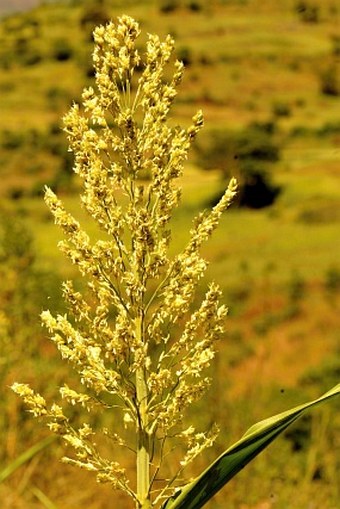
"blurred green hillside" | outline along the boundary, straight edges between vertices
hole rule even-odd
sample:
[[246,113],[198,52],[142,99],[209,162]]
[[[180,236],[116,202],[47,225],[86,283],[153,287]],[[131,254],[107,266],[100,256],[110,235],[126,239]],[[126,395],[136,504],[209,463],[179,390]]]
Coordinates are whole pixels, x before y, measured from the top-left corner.
[[[317,395],[340,380],[340,6],[338,0],[63,0],[43,3],[30,11],[3,16],[0,20],[0,273],[0,393],[0,470],[46,433],[27,414],[7,388],[14,380],[29,381],[39,390],[52,395],[56,382],[69,379],[68,367],[62,365],[40,327],[39,312],[47,307],[64,312],[58,287],[62,278],[78,276],[55,247],[61,235],[52,222],[42,199],[43,185],[50,184],[63,198],[67,207],[84,225],[88,218],[79,206],[77,181],[72,175],[72,162],[60,121],[72,102],[80,99],[82,89],[94,82],[91,60],[93,26],[127,12],[140,22],[143,32],[174,35],[177,55],[186,64],[186,71],[173,112],[173,121],[187,126],[198,108],[204,111],[205,124],[182,180],[184,202],[174,218],[173,252],[185,243],[193,216],[215,201],[230,174],[235,173],[244,185],[250,184],[258,174],[270,188],[280,190],[267,207],[235,206],[222,219],[222,223],[203,253],[210,262],[208,277],[220,283],[230,312],[226,335],[214,368],[214,385],[208,400],[214,415],[206,417],[198,406],[196,420],[217,419],[223,429],[219,443],[201,462],[202,468],[253,422]],[[339,402],[335,402],[299,424],[243,473],[209,505],[209,509],[335,509],[340,499],[340,437]],[[62,452],[57,448],[33,459],[0,485],[0,495],[3,509],[107,509],[110,490],[96,485],[92,478],[57,462]],[[124,500],[113,494],[113,507],[129,509]],[[89,223],[90,234],[97,234]]]
[[285,150],[285,171],[294,170],[301,166],[301,158],[308,159],[308,163],[330,167],[340,159],[336,147],[339,133],[340,51],[338,3],[331,0],[320,2],[311,21],[307,16],[315,2],[274,1],[185,1],[167,0],[136,2],[131,1],[73,0],[44,5],[27,13],[5,17],[0,24],[0,108],[1,112],[0,151],[2,179],[1,196],[16,197],[38,194],[44,181],[56,179],[60,186],[68,179],[70,162],[66,152],[65,139],[59,132],[60,119],[72,101],[79,98],[82,88],[92,81],[92,68],[90,58],[92,47],[91,32],[94,26],[126,11],[135,17],[146,31],[173,35],[177,43],[177,55],[187,66],[186,76],[174,114],[176,121],[187,122],[197,108],[203,108],[206,120],[206,134],[213,128],[241,129],[251,122],[274,122],[280,131]]

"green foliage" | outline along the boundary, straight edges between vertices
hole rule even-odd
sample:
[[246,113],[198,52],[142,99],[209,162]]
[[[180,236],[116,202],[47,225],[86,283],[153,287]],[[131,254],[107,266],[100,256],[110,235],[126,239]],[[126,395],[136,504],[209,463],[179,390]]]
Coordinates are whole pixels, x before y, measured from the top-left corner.
[[42,60],[42,56],[41,51],[38,45],[34,44],[33,40],[25,36],[20,35],[15,38],[14,42],[12,59],[13,63],[19,63],[23,66],[30,66],[38,64]]
[[[6,196],[14,200],[18,200],[23,197],[31,194],[36,196],[38,187],[43,188],[41,175],[45,173],[46,169],[45,164],[46,156],[49,160],[49,178],[44,177],[44,182],[48,181],[54,189],[65,189],[70,191],[73,187],[71,182],[73,157],[67,150],[67,145],[63,136],[61,129],[52,123],[45,132],[41,130],[33,127],[25,130],[16,130],[3,129],[0,133],[0,149],[6,155],[3,164],[9,162],[17,157],[19,151],[25,156],[21,166],[21,170],[22,176],[28,176],[30,185],[26,185],[19,180],[10,185],[7,189]],[[64,92],[57,88],[48,91],[48,94],[53,98]]]
[[32,265],[34,258],[33,243],[31,234],[28,232],[23,223],[16,219],[11,219],[3,211],[0,217],[0,261],[11,265],[17,268],[21,267],[22,270],[29,269]]
[[338,207],[336,202],[334,203],[330,200],[327,202],[322,202],[321,199],[318,205],[313,204],[309,204],[303,207],[298,216],[298,220],[308,225],[317,224],[328,224],[332,222],[337,220],[338,216]]
[[340,35],[335,35],[331,38],[332,48],[332,52],[333,56],[338,57],[340,57]]
[[58,38],[53,41],[52,49],[51,52],[52,58],[53,58],[58,61],[66,61],[72,58],[73,54],[73,50],[72,47],[67,39],[62,38]]
[[292,113],[291,107],[288,102],[282,101],[275,101],[273,104],[272,109],[273,115],[276,117],[289,117]]
[[4,129],[0,134],[0,142],[2,146],[5,150],[16,150],[22,146],[24,141],[22,133],[18,132],[11,131],[7,129]]
[[[69,96],[68,91],[64,88],[60,86],[56,85],[51,85],[45,92],[46,97],[47,101],[46,102],[49,109],[53,111],[59,111],[59,109],[64,107],[69,101]],[[51,133],[50,136],[52,137],[56,133]]]
[[[22,221],[14,217],[12,212],[1,210],[0,219],[0,276],[1,280],[0,297],[0,431],[2,438],[2,446],[0,452],[0,481],[4,480],[7,476],[33,457],[37,449],[28,449],[22,456],[18,457],[19,441],[26,442],[32,432],[32,428],[26,417],[22,407],[13,403],[8,387],[19,373],[23,373],[27,380],[35,377],[41,368],[38,354],[40,350],[43,333],[37,319],[47,298],[53,307],[60,305],[60,299],[58,289],[60,282],[59,278],[55,272],[36,267],[36,253],[32,236],[26,224]],[[46,387],[49,383],[49,379],[59,377],[52,356],[48,355],[45,359],[40,383]],[[3,469],[3,464],[8,465]]]
[[[53,273],[40,270],[35,267],[36,252],[34,248],[32,235],[25,224],[17,218],[13,218],[9,213],[2,210],[0,220],[0,270],[2,285],[0,295],[1,308],[6,324],[6,334],[3,339],[3,355],[7,352],[9,364],[12,355],[17,356],[20,352],[20,346],[26,342],[26,354],[36,351],[37,345],[31,338],[31,334],[36,334],[39,338],[41,335],[40,328],[37,323],[37,317],[47,297],[49,297],[53,307],[59,302],[58,289],[59,278]],[[14,346],[18,347],[17,351]]]
[[187,2],[187,5],[188,9],[194,12],[198,12],[202,11],[203,7],[203,0],[191,0]]
[[312,419],[310,415],[308,415],[301,418],[295,427],[287,431],[285,435],[285,439],[289,442],[291,449],[293,453],[304,451],[311,445],[311,429]]
[[320,76],[320,86],[321,92],[325,95],[334,96],[336,97],[340,95],[340,66],[339,62],[335,59]]
[[338,291],[340,288],[340,270],[337,266],[332,266],[327,270],[325,278],[325,287],[330,293],[334,293]]
[[307,23],[318,23],[320,19],[319,8],[319,6],[314,3],[310,3],[309,1],[305,1],[303,0],[298,2],[295,6],[295,9],[301,21]]
[[296,271],[292,273],[288,286],[288,293],[289,299],[291,303],[296,305],[299,301],[301,301],[304,295],[306,290],[306,286],[305,281],[298,272],[296,272]]
[[318,135],[323,136],[325,136],[335,134],[339,134],[340,132],[340,121],[336,121],[334,122],[328,122],[321,126],[317,131]]
[[85,2],[84,8],[82,13],[80,17],[80,25],[83,30],[90,35],[92,32],[95,26],[102,25],[106,24],[110,19],[110,15],[108,11],[105,6],[105,3],[99,0],[94,0],[89,2]]
[[159,0],[159,6],[160,12],[164,13],[165,14],[170,13],[175,11],[179,8],[180,4],[180,1],[178,0]]
[[177,51],[177,58],[187,67],[188,67],[193,63],[193,59],[192,52],[190,48],[186,46],[181,46],[183,47],[179,47]]
[[271,183],[268,171],[269,165],[278,161],[280,156],[280,149],[275,137],[275,129],[272,123],[253,123],[241,131],[236,133],[226,129],[212,130],[204,144],[196,144],[197,158],[197,164],[206,169],[217,168],[221,170],[224,179],[233,174],[237,175],[240,185],[239,205],[254,208],[259,208],[267,206],[273,203],[279,192],[279,188]]
[[[190,68],[183,83],[182,103],[196,102],[207,111],[207,127],[232,125],[241,130],[254,118],[263,119],[268,115],[268,105],[282,101],[294,106],[296,97],[303,95],[305,103],[304,111],[291,108],[290,118],[277,117],[284,128],[307,124],[310,107],[314,110],[316,127],[333,120],[335,112],[331,104],[333,96],[325,96],[326,107],[314,103],[314,84],[310,77],[310,67],[320,70],[323,65],[323,56],[330,42],[330,34],[337,34],[333,22],[334,18],[325,17],[319,32],[304,23],[296,33],[282,30],[274,37],[263,37],[260,33],[275,33],[274,26],[282,26],[291,19],[292,4],[286,1],[270,5],[267,1],[258,13],[254,3],[237,0],[200,2],[210,16],[199,16],[189,8],[189,0],[180,0],[180,18],[173,20],[154,9],[151,17],[147,14],[153,3],[149,1],[89,2],[61,2],[42,5],[31,13],[19,14],[3,19],[0,25],[0,67],[3,71],[0,78],[1,102],[0,106],[4,126],[17,132],[33,122],[40,130],[45,130],[51,120],[59,117],[79,91],[76,84],[81,80],[80,73],[92,80],[93,72],[88,64],[91,51],[88,38],[93,24],[103,23],[123,8],[127,11],[138,8],[138,15],[147,20],[149,31],[154,27],[164,32],[169,29],[176,34],[180,47],[188,48]],[[32,158],[21,145],[16,161],[2,160],[2,168],[8,169],[3,181],[2,195],[8,195],[8,187],[21,186],[25,191],[44,178],[41,174],[21,179],[20,172]],[[54,40],[66,40],[74,55],[64,62],[65,72],[61,72],[61,62],[51,57]],[[57,162],[46,154],[41,158],[40,154],[35,154],[46,173],[55,173]],[[104,16],[92,21],[90,15],[87,28],[86,11],[93,7],[104,12]],[[286,66],[295,61],[298,65],[286,75]],[[335,2],[328,1],[322,9],[324,15]],[[238,20],[236,5],[242,5],[243,16]],[[210,64],[209,73],[201,69],[204,64]],[[268,67],[268,54],[276,58]],[[181,116],[181,109],[175,109],[175,116]],[[21,182],[7,183],[12,178]],[[240,23],[240,31],[232,28]],[[260,22],[253,23],[253,15]],[[22,69],[18,77],[18,65]],[[321,5],[319,0],[313,3]]]
[[332,355],[328,357],[321,363],[318,366],[308,370],[301,379],[302,386],[307,387],[320,387],[323,389],[327,386],[332,385],[338,381],[340,377],[340,355]]

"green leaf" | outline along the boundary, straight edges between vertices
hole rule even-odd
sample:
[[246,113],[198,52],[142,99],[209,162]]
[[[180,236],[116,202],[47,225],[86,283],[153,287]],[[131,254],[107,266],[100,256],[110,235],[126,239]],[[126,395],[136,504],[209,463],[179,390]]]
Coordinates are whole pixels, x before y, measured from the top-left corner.
[[198,477],[193,481],[182,488],[179,492],[169,499],[163,504],[162,509],[200,509],[204,504],[245,466],[253,459],[287,428],[291,424],[293,423],[310,408],[340,394],[340,383],[332,389],[319,398],[264,420],[252,426],[241,439],[229,448],[218,458]]
[[42,440],[25,451],[19,456],[11,463],[4,468],[0,473],[0,484],[15,471],[41,451],[55,441],[57,437],[53,435]]

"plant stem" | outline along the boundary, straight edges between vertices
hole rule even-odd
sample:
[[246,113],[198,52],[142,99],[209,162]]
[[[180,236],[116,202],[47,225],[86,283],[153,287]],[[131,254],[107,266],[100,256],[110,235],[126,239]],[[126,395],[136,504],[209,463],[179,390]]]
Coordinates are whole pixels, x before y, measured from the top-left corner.
[[[149,471],[150,465],[150,447],[148,430],[147,397],[147,388],[145,367],[138,368],[136,374],[136,385],[138,412],[139,418],[137,422],[137,496],[138,500],[137,505],[137,509],[146,509],[151,508],[151,503],[149,497],[150,475]],[[143,324],[142,317],[138,317],[136,320],[136,331],[138,342],[142,340],[142,334]]]

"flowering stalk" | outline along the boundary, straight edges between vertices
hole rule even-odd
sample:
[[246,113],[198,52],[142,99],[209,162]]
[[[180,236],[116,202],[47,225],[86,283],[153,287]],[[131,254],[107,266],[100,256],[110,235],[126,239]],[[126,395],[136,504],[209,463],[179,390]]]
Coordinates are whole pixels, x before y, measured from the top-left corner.
[[[46,188],[45,200],[65,236],[59,246],[87,280],[87,291],[80,293],[69,280],[63,284],[63,293],[69,308],[68,315],[53,317],[49,311],[42,312],[42,320],[63,358],[69,362],[79,375],[83,390],[66,386],[59,388],[62,400],[72,406],[80,405],[89,411],[90,418],[76,427],[64,405],[54,404],[49,408],[43,397],[24,384],[14,384],[13,390],[22,396],[34,415],[45,417],[51,430],[61,435],[76,454],[64,460],[96,473],[98,481],[107,482],[131,495],[137,508],[160,506],[178,487],[184,467],[216,439],[216,426],[206,433],[196,432],[192,426],[186,427],[183,420],[186,409],[203,395],[211,380],[203,374],[215,355],[215,344],[223,331],[226,308],[219,304],[220,290],[216,284],[211,284],[198,310],[189,315],[196,287],[207,266],[199,251],[217,225],[221,215],[236,194],[236,181],[232,180],[222,199],[210,213],[200,214],[193,224],[188,245],[171,260],[167,252],[171,237],[170,222],[173,211],[179,204],[181,193],[175,182],[181,176],[190,146],[203,124],[202,112],[197,112],[189,129],[168,124],[168,115],[183,74],[183,64],[175,60],[172,77],[167,72],[175,44],[169,35],[163,42],[156,35],[149,35],[143,59],[135,45],[140,32],[138,24],[129,16],[122,16],[117,22],[96,28],[94,32],[95,47],[93,55],[97,88],[88,87],[82,94],[82,109],[75,103],[63,120],[75,161],[74,170],[83,182],[82,204],[103,233],[99,241],[93,242],[75,218],[69,213],[51,189]],[[125,442],[124,433],[105,429],[93,430],[90,416],[96,411],[120,413],[127,432],[135,429],[136,479],[134,488],[121,464],[102,456],[96,444],[102,433],[120,446],[135,447]],[[165,457],[173,448],[172,440],[184,443],[186,451],[177,471],[168,482],[161,481]]]

